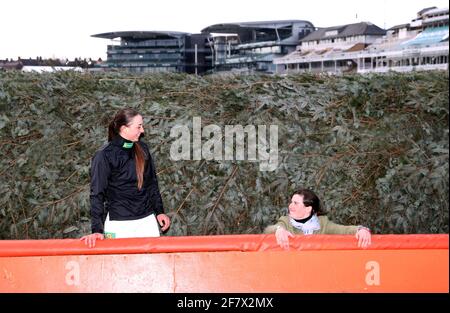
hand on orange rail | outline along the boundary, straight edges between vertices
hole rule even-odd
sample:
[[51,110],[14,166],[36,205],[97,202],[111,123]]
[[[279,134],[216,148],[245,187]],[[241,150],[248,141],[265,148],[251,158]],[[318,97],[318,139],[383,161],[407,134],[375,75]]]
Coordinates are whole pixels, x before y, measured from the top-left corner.
[[366,228],[364,227],[360,227],[362,228],[359,228],[355,235],[358,241],[358,247],[363,248],[364,248],[368,247],[371,243],[371,235],[370,231]]
[[95,233],[81,237],[80,240],[84,240],[85,244],[90,248],[95,247],[96,240],[102,240],[104,239],[104,235],[100,233]]
[[277,242],[277,244],[281,246],[284,249],[288,250],[289,248],[289,237],[294,237],[294,235],[290,232],[283,228],[284,227],[279,226],[276,231],[275,234]]

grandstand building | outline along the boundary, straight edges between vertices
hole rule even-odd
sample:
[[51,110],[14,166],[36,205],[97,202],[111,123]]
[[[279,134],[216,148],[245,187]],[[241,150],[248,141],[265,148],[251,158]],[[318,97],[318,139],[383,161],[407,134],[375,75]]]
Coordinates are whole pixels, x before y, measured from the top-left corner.
[[304,38],[296,51],[274,61],[277,66],[277,73],[300,72],[326,72],[336,74],[348,72],[356,72],[360,73],[375,72],[423,70],[448,70],[448,61],[449,45],[448,38],[449,30],[448,26],[449,16],[448,8],[440,9],[433,7],[421,10],[411,23],[400,25],[390,28],[387,32],[370,23],[362,23],[319,29]]
[[91,36],[111,40],[111,44],[107,46],[107,61],[96,66],[105,69],[124,69],[134,72],[182,72],[198,74],[225,71],[278,73],[303,72],[352,73],[448,69],[449,35],[449,8],[430,7],[419,11],[416,16],[410,23],[395,26],[385,30],[369,22],[363,22],[331,27],[316,29],[312,23],[304,20],[294,20],[251,22],[216,24],[206,27],[198,34],[178,32],[131,31],[97,34]]
[[347,72],[356,71],[357,63],[353,56],[357,52],[362,50],[386,34],[386,31],[373,24],[365,22],[351,24],[324,28],[316,30],[301,40],[297,50],[285,56],[273,61],[277,66],[277,72],[282,73],[295,71],[298,72]]
[[369,47],[358,56],[358,72],[362,73],[369,72],[378,72],[397,71],[401,72],[415,70],[448,70],[449,38],[449,12],[448,8],[442,9],[430,8],[422,10],[418,13],[418,17],[409,24],[401,25],[390,29],[387,36]]
[[213,52],[212,59],[212,63],[215,71],[241,70],[248,72],[258,71],[263,72],[274,73],[275,69],[274,60],[287,54],[295,50],[299,40],[315,30],[314,25],[308,21],[298,20],[284,20],[280,21],[273,21],[251,22],[216,24],[207,27],[200,32],[211,35],[210,47]]
[[211,68],[211,49],[207,46],[208,38],[208,34],[192,34],[181,32],[130,31],[124,31],[122,32],[112,32],[92,35],[92,37],[102,38],[111,40],[111,44],[107,48],[107,60],[100,67],[106,69],[124,69],[133,72],[181,72],[201,74]]

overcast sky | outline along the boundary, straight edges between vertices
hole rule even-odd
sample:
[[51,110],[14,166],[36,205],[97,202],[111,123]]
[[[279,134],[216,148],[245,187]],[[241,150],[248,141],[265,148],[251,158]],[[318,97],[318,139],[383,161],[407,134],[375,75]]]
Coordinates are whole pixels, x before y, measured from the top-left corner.
[[382,28],[388,28],[396,25],[410,22],[422,8],[433,6],[448,7],[448,0],[273,0],[100,0],[1,0],[0,5],[0,59],[21,57],[66,58],[72,59],[76,57],[102,59],[106,59],[106,47],[110,40],[90,37],[91,35],[106,32],[132,30],[147,31],[181,31],[195,33],[210,25],[218,23],[291,19],[308,20],[318,27],[326,27],[365,21],[371,22]]

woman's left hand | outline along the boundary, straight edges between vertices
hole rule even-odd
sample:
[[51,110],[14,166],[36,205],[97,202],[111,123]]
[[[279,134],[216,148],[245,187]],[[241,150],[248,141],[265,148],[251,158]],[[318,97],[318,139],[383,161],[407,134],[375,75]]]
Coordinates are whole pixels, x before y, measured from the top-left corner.
[[163,214],[158,214],[157,217],[158,222],[161,227],[161,229],[163,232],[169,228],[170,224],[170,219],[167,215]]
[[371,243],[371,235],[370,231],[365,228],[362,228],[358,230],[355,236],[357,238],[358,242],[358,247],[364,248],[368,247]]

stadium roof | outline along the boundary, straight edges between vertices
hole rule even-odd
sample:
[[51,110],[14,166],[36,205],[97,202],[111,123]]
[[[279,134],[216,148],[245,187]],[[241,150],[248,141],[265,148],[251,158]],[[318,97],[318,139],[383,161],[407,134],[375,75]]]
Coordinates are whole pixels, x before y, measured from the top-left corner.
[[[311,33],[302,39],[301,41],[308,41],[326,39],[339,38],[351,36],[364,35],[379,35],[381,36],[386,34],[385,30],[371,23],[367,22],[362,22],[351,24],[338,26],[323,28],[321,28]],[[337,33],[329,36],[325,35],[331,31],[337,31]]]
[[132,40],[157,39],[174,38],[178,38],[182,37],[186,35],[190,35],[190,33],[183,32],[169,31],[120,31],[118,32],[111,32],[91,35],[92,37],[103,38],[107,39],[122,38]]
[[225,23],[215,24],[207,27],[200,31],[203,33],[235,33],[247,29],[259,29],[257,28],[272,29],[286,27],[296,23],[310,24],[311,27],[314,27],[312,23],[308,21],[304,20],[277,20],[273,21],[267,21],[247,22],[229,23]]
[[436,44],[441,42],[448,41],[449,35],[449,29],[447,25],[443,27],[431,28],[426,29],[414,38],[410,40],[406,41],[401,44],[402,47],[419,46],[423,46]]

